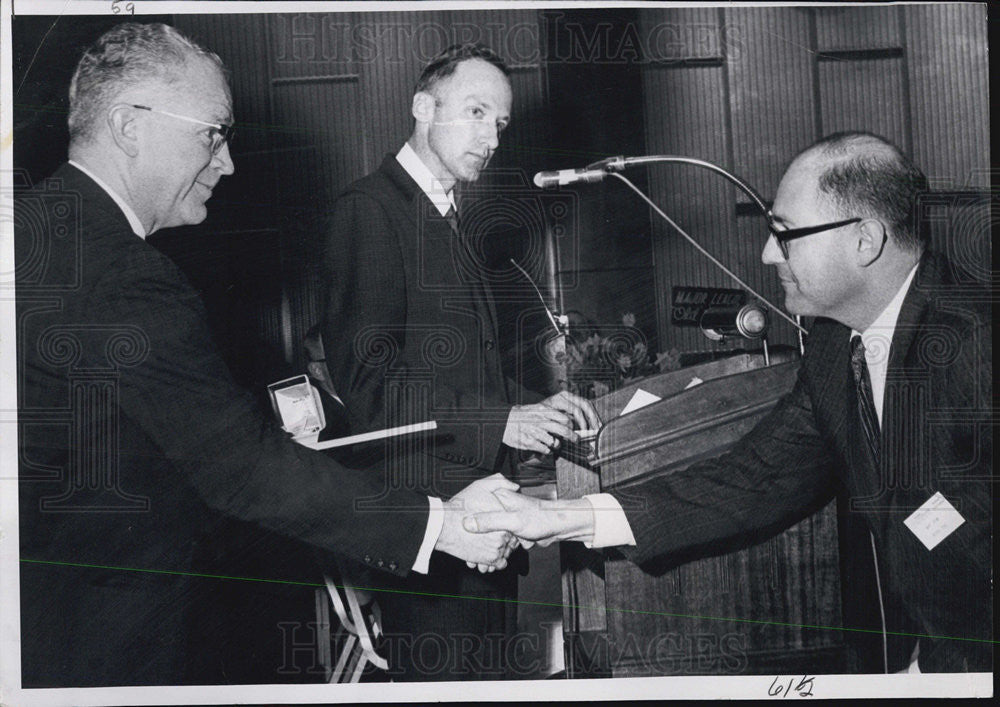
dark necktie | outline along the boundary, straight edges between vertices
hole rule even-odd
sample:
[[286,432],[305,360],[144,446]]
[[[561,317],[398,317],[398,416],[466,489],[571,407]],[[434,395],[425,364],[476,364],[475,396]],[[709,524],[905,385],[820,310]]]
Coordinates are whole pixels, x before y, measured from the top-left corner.
[[[481,265],[478,261],[471,245],[461,230],[460,221],[455,207],[451,206],[444,217],[450,225],[458,240],[459,246],[464,253],[470,265],[468,273],[475,296],[475,306],[483,318],[487,331],[491,331],[494,326],[494,314],[491,310],[485,284],[483,280],[483,271]],[[492,337],[487,340],[493,342]]]
[[851,357],[850,362],[855,384],[859,416],[864,433],[876,467],[880,466],[880,428],[874,403],[870,377],[865,357],[865,349],[860,334],[851,338]]
[[448,222],[455,233],[460,235],[459,221],[455,207],[451,206],[445,216],[445,218]]

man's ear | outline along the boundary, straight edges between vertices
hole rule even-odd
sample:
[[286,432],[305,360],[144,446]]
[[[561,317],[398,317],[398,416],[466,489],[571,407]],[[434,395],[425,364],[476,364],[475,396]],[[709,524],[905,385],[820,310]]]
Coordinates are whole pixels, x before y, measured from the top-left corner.
[[433,121],[436,105],[436,101],[433,95],[427,92],[422,91],[414,94],[411,108],[411,112],[415,120],[419,123],[429,123]]
[[879,257],[886,239],[886,230],[884,224],[875,219],[864,219],[858,226],[857,253],[860,265],[867,267]]
[[138,110],[126,104],[117,104],[110,109],[107,115],[107,124],[112,138],[117,146],[130,157],[135,157],[139,150],[139,129],[137,112]]

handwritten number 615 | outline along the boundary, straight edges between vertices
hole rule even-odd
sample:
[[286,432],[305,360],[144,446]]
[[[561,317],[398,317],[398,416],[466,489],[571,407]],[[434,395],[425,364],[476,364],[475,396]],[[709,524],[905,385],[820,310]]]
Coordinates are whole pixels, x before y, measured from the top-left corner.
[[779,676],[776,676],[768,690],[768,696],[775,697],[779,696],[788,697],[791,692],[796,692],[799,697],[809,697],[813,696],[812,690],[814,677],[803,675],[801,679],[793,678],[789,678],[786,684],[783,678],[779,684]]

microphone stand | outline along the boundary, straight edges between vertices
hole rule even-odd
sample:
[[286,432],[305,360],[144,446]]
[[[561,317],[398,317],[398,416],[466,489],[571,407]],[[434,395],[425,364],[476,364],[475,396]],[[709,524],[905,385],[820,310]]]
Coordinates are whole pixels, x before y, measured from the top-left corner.
[[730,277],[795,327],[798,336],[800,355],[804,355],[804,342],[803,335],[807,333],[801,325],[799,316],[792,318],[751,287],[713,256],[675,222],[633,183],[619,172],[630,166],[655,163],[682,163],[707,169],[721,175],[746,193],[766,217],[770,213],[763,200],[752,187],[736,176],[719,166],[703,160],[688,157],[667,155],[651,155],[638,157],[612,157],[588,165],[585,169],[603,169],[610,175],[615,177],[627,185],[662,218],[701,253]]

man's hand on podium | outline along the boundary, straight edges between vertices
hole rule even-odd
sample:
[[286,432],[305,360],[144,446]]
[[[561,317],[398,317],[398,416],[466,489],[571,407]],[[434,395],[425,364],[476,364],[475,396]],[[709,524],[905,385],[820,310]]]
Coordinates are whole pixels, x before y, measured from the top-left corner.
[[480,572],[492,572],[497,569],[504,569],[507,565],[507,557],[518,545],[518,539],[504,530],[492,532],[470,533],[463,528],[463,517],[482,512],[503,511],[504,507],[494,492],[515,493],[520,487],[498,473],[489,477],[475,481],[449,500],[444,503],[444,522],[435,549],[465,560],[469,568],[478,568]]
[[535,543],[546,546],[554,542],[566,540],[592,541],[594,529],[594,509],[587,499],[563,500],[544,500],[531,497],[506,489],[497,489],[493,495],[502,503],[504,510],[489,510],[465,516],[464,528],[471,533],[490,534],[499,531],[507,531],[519,539],[522,546],[529,547]]
[[558,448],[562,439],[577,439],[573,429],[575,424],[576,429],[599,429],[601,422],[593,406],[588,400],[567,391],[563,391],[535,404],[513,406],[509,415],[503,437],[503,443],[510,447],[547,454]]

